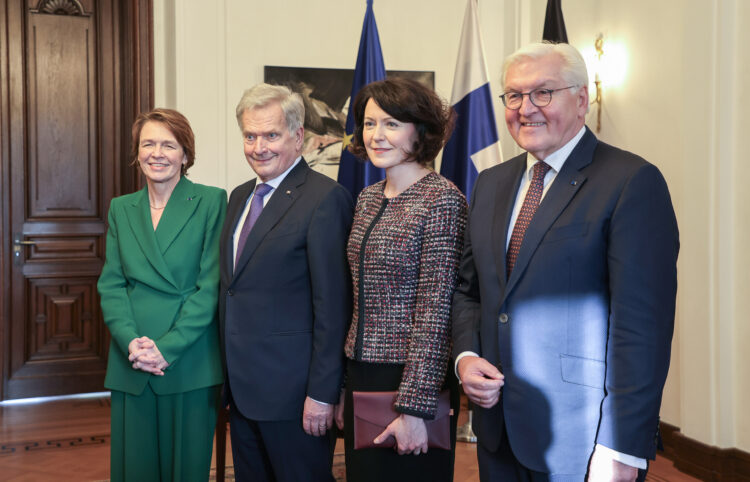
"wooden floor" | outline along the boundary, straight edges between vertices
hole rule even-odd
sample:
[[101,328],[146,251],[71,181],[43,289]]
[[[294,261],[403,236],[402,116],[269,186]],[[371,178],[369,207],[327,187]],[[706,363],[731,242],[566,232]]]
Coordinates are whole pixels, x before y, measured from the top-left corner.
[[[109,422],[110,406],[108,397],[102,395],[91,398],[66,399],[32,404],[0,404],[0,481],[57,481],[98,481],[107,480],[109,475]],[[476,464],[476,450],[474,444],[458,443],[456,454],[455,482],[475,482],[479,480]],[[677,482],[698,480],[676,471],[668,459],[658,457],[651,467],[647,480]],[[339,480],[343,480],[343,447],[340,440],[334,460],[334,472]],[[227,456],[227,480],[232,480],[231,452]],[[212,480],[216,463],[212,462]],[[459,421],[465,420],[465,411]]]

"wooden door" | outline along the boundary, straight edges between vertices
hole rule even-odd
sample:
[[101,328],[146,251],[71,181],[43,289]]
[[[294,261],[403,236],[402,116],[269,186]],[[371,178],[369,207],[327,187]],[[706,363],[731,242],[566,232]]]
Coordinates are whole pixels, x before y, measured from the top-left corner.
[[2,246],[0,255],[2,323],[0,329],[2,380],[0,400],[102,390],[108,346],[108,335],[101,318],[96,282],[103,263],[107,208],[112,197],[136,189],[139,180],[128,162],[130,124],[138,111],[151,107],[151,0],[1,0],[0,35],[1,52],[0,129],[2,136],[0,183],[2,187]]

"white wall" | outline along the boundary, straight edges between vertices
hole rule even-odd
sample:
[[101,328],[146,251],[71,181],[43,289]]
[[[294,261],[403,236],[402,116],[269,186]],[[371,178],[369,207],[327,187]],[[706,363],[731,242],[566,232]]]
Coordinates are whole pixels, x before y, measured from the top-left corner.
[[[681,232],[677,326],[673,348],[673,361],[662,408],[662,419],[680,427],[687,436],[719,447],[737,447],[750,452],[750,416],[745,408],[750,402],[750,353],[743,348],[750,338],[745,314],[750,306],[747,286],[750,257],[742,248],[750,235],[747,192],[739,189],[739,181],[750,174],[747,164],[739,159],[740,136],[748,122],[740,113],[747,105],[748,69],[750,65],[749,36],[739,27],[750,19],[747,2],[740,0],[663,0],[659,2],[644,0],[564,2],[566,21],[573,45],[604,32],[606,41],[625,43],[629,52],[629,67],[625,83],[619,89],[605,89],[601,139],[635,152],[659,166],[669,183]],[[594,126],[592,109],[588,125]]]
[[[229,189],[247,180],[251,172],[243,159],[241,140],[233,111],[244,89],[263,81],[263,67],[267,65],[353,69],[355,64],[366,4],[364,0],[322,0],[314,2],[299,0],[278,0],[271,2],[236,0],[215,0],[207,10],[207,3],[194,0],[161,0],[154,3],[156,105],[178,108],[189,118],[197,135],[197,159],[190,178]],[[431,0],[375,0],[374,8],[386,68],[390,70],[435,70],[436,89],[444,98],[450,98],[465,2],[456,0],[438,2]],[[489,69],[493,77],[500,71],[505,39],[502,29],[495,28],[504,18],[503,5],[516,2],[480,1],[480,9]],[[504,131],[509,148],[506,156],[517,152]],[[495,107],[498,114],[502,114],[500,101],[496,96]]]
[[[750,310],[750,257],[744,247],[750,245],[750,192],[738,183],[750,178],[750,163],[740,159],[741,137],[750,127],[742,108],[750,107],[750,51],[750,32],[739,27],[750,23],[750,3],[743,0],[569,0],[562,3],[570,43],[581,49],[591,46],[598,32],[609,42],[624,42],[630,59],[622,87],[605,89],[600,139],[640,154],[658,166],[668,180],[680,226],[682,247],[679,263],[679,289],[673,359],[662,408],[662,419],[680,427],[685,434],[704,443],[750,451],[750,413],[743,408],[750,404],[750,326],[746,315]],[[252,176],[244,160],[233,109],[245,88],[262,81],[263,65],[342,68],[354,67],[366,0],[277,0],[273,2],[238,0],[161,0],[154,2],[156,105],[178,108],[189,117],[197,136],[197,161],[190,174],[194,180],[231,189]],[[461,0],[375,0],[375,11],[386,68],[397,70],[435,70],[437,91],[446,98],[450,96],[465,2]],[[518,46],[541,37],[546,0],[478,0],[481,25],[494,94],[499,94],[499,75],[503,58]],[[502,104],[495,98],[504,159],[518,153],[504,127]],[[588,125],[595,127],[596,108],[592,108]]]
[[747,48],[750,44],[750,32],[746,27],[750,18],[750,4],[744,1],[736,0],[736,11],[728,14],[735,17],[732,35],[736,35],[734,57],[730,59],[730,65],[737,65],[731,76],[733,83],[732,96],[724,99],[725,105],[734,105],[732,121],[734,126],[732,148],[734,190],[736,197],[732,204],[736,207],[731,220],[737,226],[734,235],[733,257],[736,268],[731,283],[736,287],[731,316],[734,320],[734,340],[731,346],[731,352],[744,355],[729,360],[736,367],[734,376],[730,383],[734,383],[736,396],[732,397],[733,402],[732,411],[737,416],[734,420],[737,445],[747,451],[750,446],[750,416],[747,409],[750,390],[750,354],[746,344],[750,341],[750,324],[747,317],[750,312],[750,298],[748,294],[750,283],[750,257],[745,248],[750,246],[750,193],[745,182],[743,190],[739,188],[741,182],[750,179],[750,164],[746,157],[740,160],[740,154],[747,154],[747,147],[743,140],[742,133],[750,132],[750,119],[745,114],[750,103],[750,91],[748,87],[750,76],[750,56]]

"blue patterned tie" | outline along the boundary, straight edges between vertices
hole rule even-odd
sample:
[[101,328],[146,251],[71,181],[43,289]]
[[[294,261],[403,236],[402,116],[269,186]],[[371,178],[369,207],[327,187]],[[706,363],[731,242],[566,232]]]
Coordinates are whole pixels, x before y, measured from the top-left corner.
[[235,267],[244,248],[248,236],[252,228],[259,216],[263,208],[263,198],[273,189],[268,184],[262,183],[256,186],[250,205],[249,211],[241,230],[237,246],[235,261]]
[[506,275],[509,278],[515,264],[526,231],[540,203],[544,187],[544,178],[551,166],[542,161],[538,161],[533,168],[533,176],[512,232],[511,238],[506,255]]

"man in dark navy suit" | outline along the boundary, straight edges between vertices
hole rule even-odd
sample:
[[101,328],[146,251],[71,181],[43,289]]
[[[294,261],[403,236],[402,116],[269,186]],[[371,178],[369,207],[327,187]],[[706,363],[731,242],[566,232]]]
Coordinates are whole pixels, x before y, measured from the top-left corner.
[[304,108],[301,97],[285,87],[262,84],[246,90],[235,111],[243,137],[245,157],[258,178],[237,187],[231,194],[221,238],[221,285],[219,309],[222,346],[226,364],[225,402],[230,405],[230,427],[236,480],[279,481],[332,481],[328,433],[332,425],[334,404],[339,400],[343,374],[343,345],[351,314],[351,284],[345,250],[352,219],[352,199],[347,190],[329,178],[310,169],[301,155],[304,136]]
[[666,182],[657,168],[636,155],[600,142],[584,124],[589,103],[587,70],[579,52],[568,44],[534,44],[511,55],[504,64],[503,85],[506,123],[513,139],[527,152],[480,174],[471,197],[469,224],[454,303],[454,347],[457,370],[467,396],[477,405],[473,420],[478,439],[479,478],[486,480],[633,480],[646,478],[647,460],[655,458],[661,398],[669,364],[676,295],[676,263],[679,247],[677,225]]

